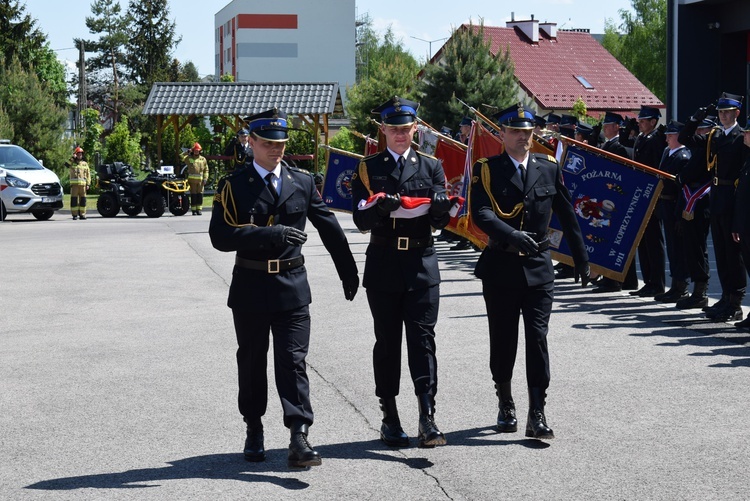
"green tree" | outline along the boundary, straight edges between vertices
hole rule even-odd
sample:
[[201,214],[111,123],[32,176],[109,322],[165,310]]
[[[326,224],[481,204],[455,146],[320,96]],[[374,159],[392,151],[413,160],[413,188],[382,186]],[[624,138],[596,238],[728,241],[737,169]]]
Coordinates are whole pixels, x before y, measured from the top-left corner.
[[1,103],[0,106],[0,139],[6,139],[14,137],[14,130],[13,125],[9,117],[5,111]]
[[127,118],[123,117],[115,126],[111,134],[107,137],[106,144],[106,149],[103,163],[111,163],[117,161],[123,162],[132,166],[139,166],[141,158],[140,138],[140,133],[135,133],[131,134],[128,124]]
[[104,129],[100,122],[100,112],[93,108],[83,110],[82,115],[84,126],[83,140],[81,145],[90,164],[94,167],[97,159],[101,156],[102,150],[101,137]]
[[130,38],[126,48],[127,52],[126,63],[130,73],[130,78],[136,83],[149,89],[154,82],[163,81],[169,81],[170,67],[172,60],[171,54],[182,39],[176,36],[176,23],[170,20],[170,14],[168,0],[130,0],[128,8],[128,16],[131,21]]
[[378,44],[370,49],[368,59],[368,76],[347,89],[347,97],[346,110],[354,129],[362,133],[377,136],[377,126],[371,121],[372,115],[371,110],[377,107],[385,101],[395,95],[408,99],[414,99],[413,84],[419,69],[417,61],[403,47],[401,41],[397,41],[390,27],[386,32],[382,44],[376,39],[371,43]]
[[10,123],[13,124],[13,137],[9,138],[16,144],[24,148],[37,158],[42,159],[45,165],[54,169],[60,169],[70,154],[70,145],[62,141],[67,111],[57,106],[53,97],[34,72],[24,69],[16,58],[8,64],[0,58],[0,100]]
[[624,9],[620,10],[621,23],[618,27],[608,20],[605,25],[605,35],[601,44],[612,54],[637,78],[663,102],[666,100],[667,24],[667,0],[632,0],[632,12]]
[[514,77],[514,66],[507,49],[495,55],[491,53],[489,40],[485,40],[483,22],[476,26],[472,24],[454,30],[451,38],[443,49],[443,57],[439,63],[426,66],[418,87],[421,102],[420,115],[426,122],[438,128],[444,125],[453,129],[469,111],[458,99],[475,108],[485,106],[494,109],[504,109],[518,100],[519,89]]
[[50,48],[45,35],[36,27],[37,21],[25,12],[25,5],[20,4],[18,0],[0,0],[0,53],[6,64],[11,64],[14,59],[18,60],[24,70],[35,72],[39,81],[53,97],[56,104],[62,107],[67,103],[67,89],[64,68]]
[[113,121],[117,122],[119,118],[120,100],[120,89],[125,73],[125,48],[129,40],[128,29],[130,20],[126,13],[123,13],[120,4],[114,0],[96,0],[91,6],[93,16],[86,17],[85,22],[91,34],[99,36],[97,40],[88,40],[84,41],[86,51],[96,54],[87,58],[88,97],[102,109],[111,107]]

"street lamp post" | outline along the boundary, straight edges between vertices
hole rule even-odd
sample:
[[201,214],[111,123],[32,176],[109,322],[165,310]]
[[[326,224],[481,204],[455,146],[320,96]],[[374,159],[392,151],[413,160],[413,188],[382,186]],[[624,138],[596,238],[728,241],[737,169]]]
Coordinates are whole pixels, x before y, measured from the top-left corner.
[[432,40],[426,40],[418,37],[412,36],[409,37],[411,38],[425,42],[429,44],[429,50],[428,61],[431,60],[432,56],[432,52],[431,47],[433,42],[437,42],[442,41],[448,39],[448,37],[441,38]]

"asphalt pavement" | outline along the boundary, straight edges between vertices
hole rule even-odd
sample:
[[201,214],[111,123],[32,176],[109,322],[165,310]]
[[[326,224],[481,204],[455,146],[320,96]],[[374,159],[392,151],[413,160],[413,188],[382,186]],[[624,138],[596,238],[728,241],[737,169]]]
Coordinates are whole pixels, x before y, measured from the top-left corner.
[[[399,410],[412,447],[392,450],[377,440],[381,415],[375,395],[371,362],[372,322],[363,289],[347,303],[331,260],[312,225],[304,251],[312,292],[312,337],[308,365],[315,419],[309,439],[323,457],[323,465],[300,472],[286,468],[288,438],[271,375],[265,427],[267,462],[249,463],[243,460],[244,425],[236,407],[235,337],[226,298],[235,256],[212,249],[207,232],[210,212],[195,216],[101,218],[94,210],[86,221],[75,221],[63,210],[44,223],[26,215],[10,214],[0,228],[0,500],[112,500],[357,499],[440,500],[521,499],[540,500],[747,500],[750,459],[750,334],[727,324],[709,323],[698,314],[622,293],[593,294],[568,280],[558,281],[549,337],[552,377],[546,416],[557,438],[547,442],[525,439],[525,369],[522,340],[513,381],[521,431],[510,435],[494,432],[497,404],[488,366],[487,322],[480,283],[472,274],[478,252],[452,250],[443,242],[437,244],[443,279],[437,337],[439,384],[435,419],[449,445],[432,449],[416,448],[417,406],[404,359]],[[362,273],[367,236],[357,232],[349,214],[338,214]],[[716,278],[710,294],[718,299]]]

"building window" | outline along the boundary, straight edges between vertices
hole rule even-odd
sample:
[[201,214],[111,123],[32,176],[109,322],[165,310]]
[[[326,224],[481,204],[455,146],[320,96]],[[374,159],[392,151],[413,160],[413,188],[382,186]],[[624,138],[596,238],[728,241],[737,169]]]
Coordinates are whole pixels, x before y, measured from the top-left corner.
[[581,76],[577,76],[575,77],[584,88],[589,89],[594,89],[594,87],[585,77]]

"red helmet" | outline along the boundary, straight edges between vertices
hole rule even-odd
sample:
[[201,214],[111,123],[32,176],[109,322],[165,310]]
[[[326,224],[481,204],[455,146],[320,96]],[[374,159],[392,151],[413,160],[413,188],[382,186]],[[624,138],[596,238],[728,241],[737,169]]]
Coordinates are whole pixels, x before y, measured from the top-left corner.
[[201,151],[202,149],[201,145],[197,142],[195,142],[192,148],[195,151]]
[[74,154],[80,153],[84,153],[84,150],[80,147],[76,147],[75,151],[74,149]]

